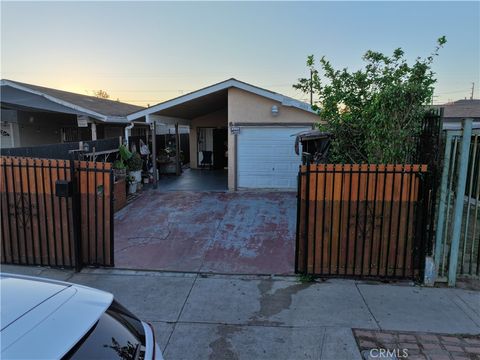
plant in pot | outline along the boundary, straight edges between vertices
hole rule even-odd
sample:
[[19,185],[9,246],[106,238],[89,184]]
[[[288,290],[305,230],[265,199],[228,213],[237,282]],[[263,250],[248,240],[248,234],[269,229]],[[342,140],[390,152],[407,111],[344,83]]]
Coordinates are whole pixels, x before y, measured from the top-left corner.
[[157,160],[161,163],[165,163],[169,162],[169,151],[168,153],[167,149],[161,149],[157,158]]
[[176,160],[176,151],[175,147],[171,146],[165,149],[165,150],[167,153],[170,160],[170,161],[175,162]]
[[116,160],[113,164],[113,170],[116,181],[117,180],[121,179],[126,177],[127,167],[125,163],[127,161],[132,157],[132,154],[125,145],[120,145],[119,150],[119,159]]
[[135,178],[136,182],[141,182],[141,173],[143,165],[143,162],[139,153],[136,152],[132,154],[132,155],[127,161],[127,166],[129,173],[129,175],[133,176]]
[[126,177],[126,170],[127,170],[126,166],[122,160],[116,160],[113,164],[113,171],[116,182],[117,181]]
[[128,192],[129,194],[133,194],[136,192],[137,188],[137,182],[134,176],[130,175],[126,177],[126,179],[128,186]]

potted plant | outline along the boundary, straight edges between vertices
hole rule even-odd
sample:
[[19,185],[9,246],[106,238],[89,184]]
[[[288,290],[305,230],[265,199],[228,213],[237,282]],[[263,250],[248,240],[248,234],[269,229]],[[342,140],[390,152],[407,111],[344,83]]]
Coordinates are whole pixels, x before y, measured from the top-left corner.
[[136,192],[137,188],[137,183],[135,177],[131,175],[130,175],[125,179],[127,180],[128,188],[128,192],[129,194],[133,194]]
[[116,180],[121,179],[126,177],[127,167],[125,163],[127,161],[132,157],[132,154],[125,145],[120,145],[119,148],[119,159],[116,160],[113,164],[113,170],[115,178]]
[[127,169],[126,166],[122,160],[116,160],[113,164],[113,171],[116,182],[117,181],[126,177],[126,173]]
[[139,153],[136,152],[132,154],[132,155],[127,161],[127,167],[129,171],[129,175],[133,176],[135,178],[136,182],[141,182],[141,173],[143,165],[143,162]]
[[168,153],[167,149],[161,149],[157,158],[158,162],[162,163],[166,163],[170,161],[169,155],[169,151]]

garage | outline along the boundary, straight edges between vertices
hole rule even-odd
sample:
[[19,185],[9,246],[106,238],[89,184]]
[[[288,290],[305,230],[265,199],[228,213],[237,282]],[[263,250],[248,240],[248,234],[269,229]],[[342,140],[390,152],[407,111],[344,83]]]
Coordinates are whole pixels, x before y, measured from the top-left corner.
[[295,189],[297,186],[297,178],[298,168],[301,162],[301,157],[294,152],[295,134],[300,132],[311,129],[311,127],[277,126],[273,127],[269,126],[255,126],[253,127],[243,127],[238,135],[238,147],[237,151],[238,157],[237,161],[238,165],[237,175],[239,188],[261,188],[284,189]]

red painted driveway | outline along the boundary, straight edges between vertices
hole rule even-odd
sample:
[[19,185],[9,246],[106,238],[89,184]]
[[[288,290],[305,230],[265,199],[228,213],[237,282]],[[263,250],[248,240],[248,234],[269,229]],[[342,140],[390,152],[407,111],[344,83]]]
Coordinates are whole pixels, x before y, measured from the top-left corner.
[[251,274],[292,274],[294,270],[295,225],[296,221],[296,194],[292,192],[167,192],[150,190],[115,215],[115,266],[120,268],[180,271]]

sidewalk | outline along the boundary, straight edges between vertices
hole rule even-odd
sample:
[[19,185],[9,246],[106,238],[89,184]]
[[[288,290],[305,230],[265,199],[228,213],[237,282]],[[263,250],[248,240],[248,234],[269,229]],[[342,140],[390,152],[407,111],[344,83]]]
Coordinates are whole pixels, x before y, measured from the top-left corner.
[[450,334],[480,334],[480,292],[460,289],[436,288],[424,288],[405,283],[391,285],[374,282],[346,280],[329,280],[322,282],[302,284],[294,277],[280,277],[238,276],[129,271],[100,269],[85,269],[79,274],[68,271],[3,265],[2,271],[52,278],[86,285],[112,292],[118,300],[138,316],[154,325],[166,359],[323,359],[327,360],[362,359],[351,329],[408,331]]

